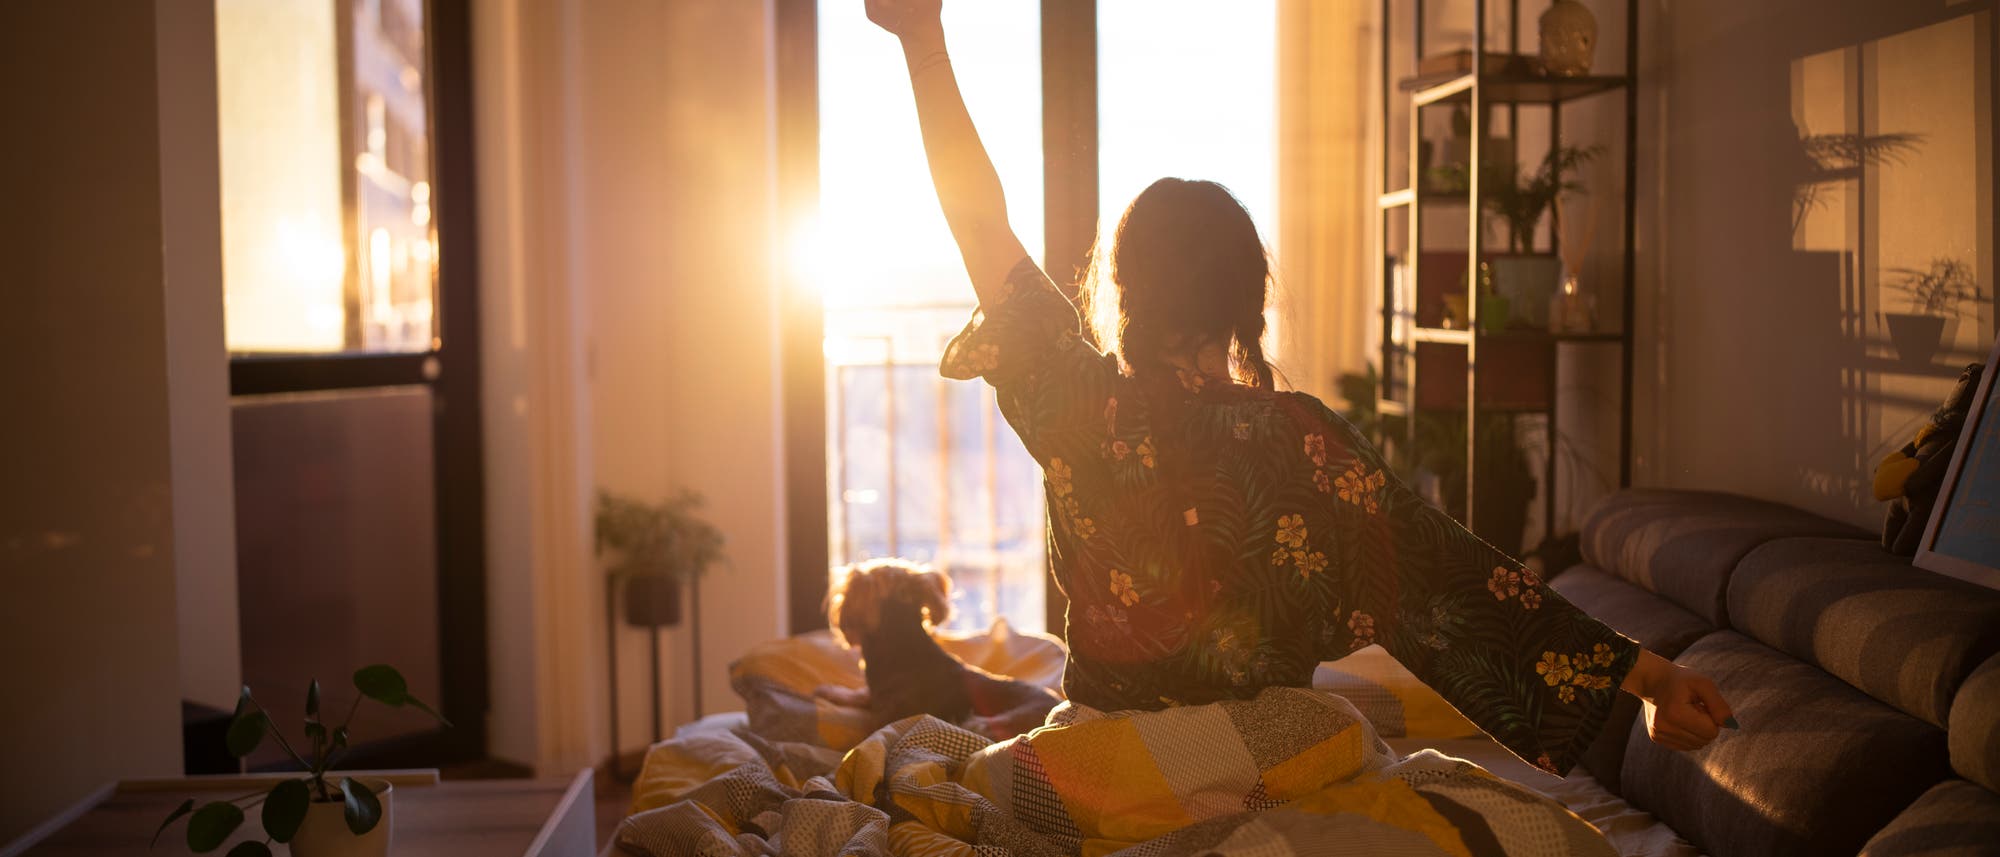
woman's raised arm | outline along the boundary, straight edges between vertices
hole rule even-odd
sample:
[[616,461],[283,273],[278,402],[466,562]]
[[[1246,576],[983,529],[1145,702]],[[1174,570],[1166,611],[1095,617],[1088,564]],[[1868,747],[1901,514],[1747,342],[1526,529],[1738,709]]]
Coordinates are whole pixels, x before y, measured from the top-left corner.
[[940,204],[982,305],[993,305],[1002,293],[1008,273],[1027,254],[1008,222],[1003,187],[963,102],[947,51],[940,15],[942,0],[865,0],[868,18],[900,39],[910,75],[927,158]]

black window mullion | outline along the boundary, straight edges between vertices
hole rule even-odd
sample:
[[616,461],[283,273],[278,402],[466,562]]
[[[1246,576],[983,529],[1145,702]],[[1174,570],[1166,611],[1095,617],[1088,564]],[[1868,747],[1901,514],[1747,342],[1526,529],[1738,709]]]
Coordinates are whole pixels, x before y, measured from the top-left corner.
[[230,360],[230,393],[235,396],[399,386],[429,383],[424,366],[435,358],[429,353],[409,354],[239,355]]

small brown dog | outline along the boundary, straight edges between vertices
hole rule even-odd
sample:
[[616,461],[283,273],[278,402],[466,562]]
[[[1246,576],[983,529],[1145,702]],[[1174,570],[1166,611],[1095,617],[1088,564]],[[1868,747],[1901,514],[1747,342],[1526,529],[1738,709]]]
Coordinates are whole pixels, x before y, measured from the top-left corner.
[[831,590],[828,609],[829,624],[844,645],[860,648],[867,687],[865,691],[823,686],[818,694],[840,705],[869,710],[877,727],[917,714],[929,714],[1000,741],[1042,726],[1050,709],[1061,701],[1053,691],[1029,683],[1003,678],[972,667],[945,651],[931,636],[931,627],[942,625],[949,615],[950,579],[944,573],[902,560],[882,558],[839,569]]

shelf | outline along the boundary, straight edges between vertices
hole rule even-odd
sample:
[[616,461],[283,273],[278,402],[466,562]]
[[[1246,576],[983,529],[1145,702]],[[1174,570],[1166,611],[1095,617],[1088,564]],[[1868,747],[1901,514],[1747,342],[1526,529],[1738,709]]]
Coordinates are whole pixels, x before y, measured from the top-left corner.
[[[1528,155],[1514,148],[1531,140],[1566,140],[1564,108],[1634,108],[1639,81],[1636,63],[1601,66],[1602,74],[1571,77],[1549,76],[1533,57],[1478,48],[1497,43],[1496,34],[1524,32],[1520,3],[1496,14],[1470,14],[1468,6],[1397,0],[1397,26],[1375,29],[1380,55],[1415,59],[1373,83],[1373,109],[1380,138],[1376,166],[1393,181],[1377,199],[1379,273],[1376,308],[1384,322],[1377,398],[1394,400],[1412,417],[1455,419],[1469,433],[1483,430],[1471,419],[1496,414],[1540,414],[1547,421],[1538,438],[1520,434],[1511,441],[1529,451],[1531,481],[1489,462],[1501,450],[1483,442],[1455,452],[1453,475],[1465,494],[1447,501],[1480,536],[1510,552],[1528,547],[1529,502],[1539,506],[1542,536],[1560,535],[1561,509],[1591,492],[1581,480],[1564,478],[1563,427],[1555,418],[1574,408],[1610,411],[1604,399],[1559,383],[1565,371],[1587,363],[1618,372],[1617,467],[1605,475],[1620,485],[1631,484],[1635,331],[1609,313],[1599,319],[1611,332],[1560,333],[1526,326],[1529,318],[1562,320],[1525,304],[1510,319],[1521,326],[1489,333],[1466,329],[1483,287],[1468,287],[1468,274],[1498,249],[1461,230],[1493,222],[1489,195],[1469,188],[1440,193],[1449,182],[1418,160],[1442,160],[1471,165]],[[1589,140],[1621,155],[1626,182],[1605,204],[1630,206],[1637,188],[1638,127],[1627,114],[1620,129],[1599,122]],[[1636,296],[1633,218],[1621,223],[1621,240],[1608,246],[1624,259],[1620,278],[1604,280],[1600,304],[1631,308]],[[1419,158],[1427,131],[1434,137],[1445,114],[1466,112],[1479,133],[1469,133],[1443,158]],[[1610,1],[1595,6],[1623,5],[1623,45],[1630,51],[1641,45],[1639,0]],[[1426,52],[1422,33],[1452,32],[1451,48]],[[1436,228],[1461,232],[1459,241],[1438,241]],[[1504,123],[1510,140],[1496,139],[1492,119]],[[1452,15],[1426,15],[1426,7],[1452,6]],[[1510,315],[1479,312],[1480,318],[1495,322]],[[1547,134],[1521,132],[1547,123]]]
[[1378,208],[1385,211],[1409,205],[1415,199],[1426,205],[1452,205],[1465,206],[1470,204],[1469,192],[1457,192],[1423,191],[1419,194],[1413,194],[1410,188],[1403,188],[1398,190],[1382,194],[1378,198]]
[[1404,79],[1399,86],[1406,92],[1411,92],[1414,103],[1420,107],[1439,103],[1468,101],[1474,88],[1479,88],[1482,100],[1488,103],[1513,104],[1555,104],[1621,89],[1628,84],[1625,76],[1583,76],[1570,78],[1512,75],[1479,77],[1471,74],[1454,74]]
[[1418,342],[1466,345],[1471,341],[1471,334],[1469,330],[1425,327],[1416,327],[1411,332],[1411,339]]
[[1481,340],[1507,340],[1511,341],[1540,340],[1559,343],[1571,342],[1578,343],[1618,343],[1624,340],[1623,334],[1614,333],[1552,333],[1547,331],[1529,330],[1509,330],[1501,333],[1482,335]]
[[[1498,333],[1481,334],[1478,339],[1486,341],[1529,342],[1539,341],[1553,343],[1573,342],[1580,343],[1618,343],[1624,341],[1624,335],[1617,333],[1552,333],[1547,331],[1528,329],[1512,329]],[[1472,340],[1471,330],[1448,328],[1416,327],[1411,332],[1411,339],[1417,342],[1464,345]]]

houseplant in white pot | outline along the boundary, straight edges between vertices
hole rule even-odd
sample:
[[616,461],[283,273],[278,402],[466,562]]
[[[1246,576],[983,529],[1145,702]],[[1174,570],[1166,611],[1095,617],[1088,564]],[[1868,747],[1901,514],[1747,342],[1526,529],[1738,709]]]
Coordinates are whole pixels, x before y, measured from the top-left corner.
[[1951,341],[1959,318],[1961,301],[1981,298],[1972,269],[1964,261],[1943,256],[1932,259],[1927,269],[1897,268],[1890,272],[1899,276],[1892,286],[1908,295],[1913,313],[1883,313],[1893,346],[1902,362],[1913,365],[1929,365],[1939,351]]
[[244,840],[228,851],[228,857],[269,857],[271,843],[286,843],[296,857],[384,857],[389,851],[392,828],[392,786],[381,778],[329,777],[329,769],[350,748],[350,726],[363,698],[392,707],[415,707],[448,727],[450,722],[409,692],[405,678],[391,666],[377,664],[357,670],[352,679],[358,693],[339,725],[330,727],[320,719],[320,685],[312,680],[307,694],[305,722],[306,754],[296,750],[245,686],[226,736],[227,750],[237,758],[248,757],[269,736],[306,772],[301,778],[283,780],[268,789],[196,806],[191,798],[175,809],[155,833],[154,842],[176,821],[188,816],[186,840],[191,850],[202,854],[220,848],[244,823],[246,810],[258,809],[264,838]]
[[[1481,166],[1481,197],[1486,206],[1507,225],[1510,253],[1488,253],[1484,263],[1490,269],[1494,292],[1510,301],[1513,317],[1533,326],[1547,327],[1549,302],[1562,281],[1564,265],[1560,257],[1553,254],[1534,252],[1535,234],[1542,217],[1563,193],[1582,193],[1586,187],[1569,176],[1598,156],[1602,147],[1554,146],[1534,172],[1523,175],[1518,164],[1505,158]],[[1470,184],[1463,165],[1446,166],[1442,183],[1461,190]]]

